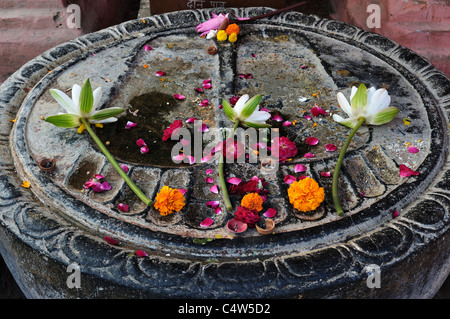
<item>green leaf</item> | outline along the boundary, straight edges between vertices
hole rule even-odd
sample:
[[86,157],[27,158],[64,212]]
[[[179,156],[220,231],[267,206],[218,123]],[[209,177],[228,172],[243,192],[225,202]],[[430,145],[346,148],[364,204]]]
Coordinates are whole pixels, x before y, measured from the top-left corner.
[[56,126],[66,128],[71,128],[76,127],[80,125],[79,116],[72,114],[59,114],[61,115],[50,116],[45,119],[45,121],[50,123]]
[[399,112],[398,108],[394,107],[391,106],[386,108],[375,114],[369,117],[367,117],[367,122],[370,124],[377,125],[381,125],[390,122]]
[[226,116],[233,122],[235,122],[237,116],[236,113],[229,103],[224,99],[223,98],[222,103],[223,109]]
[[262,98],[262,94],[260,94],[253,97],[249,100],[247,102],[241,112],[240,120],[244,120],[250,116],[256,109],[256,108],[259,104]]
[[116,107],[112,107],[110,108],[104,109],[94,113],[95,114],[91,115],[89,119],[91,120],[98,121],[104,120],[108,118],[113,117],[123,112],[125,110],[122,108]]
[[86,115],[88,115],[91,111],[93,106],[94,100],[93,93],[89,78],[88,78],[83,85],[81,91],[80,96],[80,100],[79,102],[81,114]]
[[367,103],[368,96],[367,93],[367,89],[364,83],[361,83],[352,99],[351,104],[352,111],[355,116],[359,116],[364,114]]

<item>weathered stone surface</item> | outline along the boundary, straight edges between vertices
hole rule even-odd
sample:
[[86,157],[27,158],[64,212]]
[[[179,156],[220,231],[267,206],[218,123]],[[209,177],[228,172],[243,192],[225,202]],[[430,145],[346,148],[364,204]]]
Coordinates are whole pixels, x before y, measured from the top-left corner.
[[[238,42],[232,44],[199,38],[193,27],[211,15],[209,9],[166,14],[124,23],[55,48],[53,52],[75,49],[79,54],[75,56],[64,54],[52,57],[52,73],[43,60],[32,60],[1,86],[0,177],[1,252],[27,297],[73,298],[139,297],[252,297],[357,298],[432,297],[449,272],[449,261],[448,135],[449,80],[436,70],[422,67],[411,73],[411,52],[406,61],[397,53],[406,49],[396,45],[386,51],[384,41],[363,42],[371,35],[353,26],[292,12],[242,25]],[[226,164],[226,174],[247,180],[254,176],[263,177],[269,182],[265,208],[277,208],[275,233],[262,236],[253,228],[237,236],[227,231],[226,222],[234,216],[220,204],[223,212],[217,213],[205,205],[207,201],[221,199],[220,194],[210,193],[210,187],[218,182],[216,165],[203,163],[174,165],[171,158],[172,141],[161,142],[162,131],[174,120],[198,117],[211,128],[231,126],[218,105],[225,99],[244,93],[265,95],[260,105],[296,124],[287,126],[271,121],[281,134],[296,142],[299,154],[273,174],[262,175],[260,163]],[[40,119],[61,111],[48,92],[49,88],[70,89],[74,83],[81,84],[88,76],[93,84],[105,88],[100,107],[121,106],[128,110],[117,121],[97,131],[119,161],[129,166],[131,176],[152,199],[163,185],[186,189],[186,207],[177,214],[162,217],[155,209],[141,206],[128,188],[113,172],[108,162],[88,137],[73,130],[56,128]],[[336,215],[330,200],[331,178],[320,174],[333,171],[339,152],[350,130],[332,121],[331,115],[340,113],[335,94],[342,90],[348,97],[351,85],[360,82],[389,89],[393,104],[401,110],[398,117],[383,127],[364,127],[354,138],[345,161],[339,190],[346,213],[342,218]],[[320,208],[323,216],[316,220],[300,220],[287,198],[286,174],[312,176],[325,188],[327,198]],[[99,194],[82,190],[83,184],[96,173],[104,173],[113,186],[112,192]],[[366,267],[372,263],[381,267],[384,289],[368,289]],[[82,273],[82,290],[67,288],[67,264],[79,263]],[[58,168],[50,174],[41,171],[36,163],[44,157],[56,158]],[[421,174],[410,178],[398,178],[399,164],[407,164]],[[233,9],[238,16],[251,16],[270,9]],[[144,138],[152,151],[142,155],[136,145],[136,138]],[[328,115],[304,119],[316,105],[326,110]],[[199,95],[195,90],[206,79],[211,79],[212,88]],[[116,207],[122,201],[130,204],[131,211],[123,214]],[[105,243],[103,236],[115,237],[121,244],[115,246]],[[128,120],[138,121],[138,127],[128,131],[123,128]],[[319,139],[319,145],[307,146],[304,139],[312,136]],[[405,146],[409,143],[420,148],[419,153],[410,154]],[[199,224],[206,218],[213,218],[214,224],[206,229]],[[307,172],[294,173],[294,164],[305,164]],[[107,34],[100,43],[87,40],[100,33]],[[213,184],[205,181],[207,167],[212,169]],[[324,146],[329,143],[336,144],[338,151],[329,153]],[[207,54],[206,49],[213,45],[219,49],[215,55]],[[140,258],[133,253],[139,248],[150,256]],[[173,99],[173,93],[186,95],[184,102]],[[32,183],[30,190],[20,187],[23,179]],[[240,196],[231,195],[233,206],[239,205]],[[194,135],[197,131],[192,124],[183,124]],[[163,78],[154,75],[159,69],[167,73]],[[204,99],[211,101],[207,107],[198,105]],[[417,275],[407,283],[408,271]],[[391,219],[394,210],[401,212],[397,219]],[[304,153],[315,153],[315,158],[304,158]],[[252,73],[252,78],[240,78],[241,74]],[[144,44],[150,45],[154,50],[144,51]]]

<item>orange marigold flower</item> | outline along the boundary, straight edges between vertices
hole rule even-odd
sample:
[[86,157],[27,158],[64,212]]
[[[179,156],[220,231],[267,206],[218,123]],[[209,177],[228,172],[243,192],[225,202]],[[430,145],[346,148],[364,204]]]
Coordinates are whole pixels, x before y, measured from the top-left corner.
[[291,204],[298,210],[302,212],[307,212],[312,211],[318,208],[323,201],[325,196],[323,187],[322,189],[315,180],[311,178],[305,178],[298,181],[293,182],[290,186],[288,190],[288,194]]
[[263,200],[261,196],[259,194],[255,193],[249,193],[244,196],[241,201],[241,206],[249,209],[252,210],[259,212],[263,209],[262,204],[263,204]]
[[232,33],[239,34],[240,29],[238,25],[234,23],[235,24],[232,24],[228,25],[228,26],[225,31],[226,31],[227,35],[231,35]]
[[164,216],[172,213],[180,211],[185,205],[185,199],[182,193],[177,189],[173,189],[165,185],[156,196],[155,201],[154,207],[160,211],[160,214]]

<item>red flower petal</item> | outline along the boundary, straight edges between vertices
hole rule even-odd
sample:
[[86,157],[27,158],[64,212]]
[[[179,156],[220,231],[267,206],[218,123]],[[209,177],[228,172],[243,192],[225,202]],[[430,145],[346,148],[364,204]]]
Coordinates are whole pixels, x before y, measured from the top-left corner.
[[119,243],[118,241],[111,238],[112,237],[105,236],[104,238],[106,242],[112,245],[118,245]]
[[163,71],[158,71],[154,74],[156,74],[156,76],[164,76],[167,74]]
[[283,118],[278,114],[276,114],[272,116],[271,119],[275,121],[279,122],[283,121]]
[[201,101],[200,104],[202,106],[208,106],[209,104],[209,100],[205,99]]
[[206,177],[205,180],[205,182],[209,183],[213,183],[214,181],[215,180],[211,177]]
[[239,183],[243,180],[240,178],[235,177],[231,177],[227,179],[227,182],[234,185],[239,185]]
[[205,132],[209,130],[206,124],[202,123],[201,127],[198,128],[198,131]]
[[117,207],[120,211],[124,212],[128,212],[129,210],[129,205],[124,204],[122,203],[121,203],[117,205]]
[[328,113],[324,110],[321,108],[317,106],[316,106],[311,109],[311,114],[315,117],[321,115],[327,115]]
[[141,153],[144,154],[150,151],[149,150],[149,149],[147,145],[145,145],[141,147],[140,150]]
[[136,123],[129,121],[128,121],[125,127],[125,129],[129,129],[128,130],[132,128],[137,126],[137,123]]
[[313,137],[308,137],[307,139],[306,137],[306,141],[305,139],[306,144],[313,146],[318,144],[319,142],[319,140],[317,138]]
[[213,185],[210,189],[211,192],[217,194],[219,193],[218,187],[217,185]]
[[203,220],[200,224],[201,227],[207,227],[211,226],[214,222],[211,218],[207,218]]
[[314,154],[310,153],[306,153],[305,155],[304,153],[304,158],[313,158],[316,156]]
[[210,207],[215,209],[216,208],[219,206],[219,201],[210,201],[206,203],[206,206]]
[[220,214],[222,211],[223,210],[219,207],[216,207],[214,210],[214,211],[216,214]]
[[194,123],[196,119],[197,118],[194,117],[190,118],[187,120],[186,119],[186,123]]
[[286,127],[288,126],[291,126],[292,124],[293,123],[289,121],[285,121],[281,124]]
[[330,177],[331,175],[331,173],[329,172],[321,172],[320,175],[324,177]]
[[419,172],[411,169],[405,165],[403,164],[401,164],[399,168],[399,173],[401,177],[408,177],[413,175],[414,176],[420,175],[419,174]]
[[284,178],[284,182],[290,185],[291,184],[295,181],[296,181],[296,178],[294,176],[290,175],[286,175]]
[[176,94],[173,95],[175,99],[180,100],[185,100],[186,98],[185,96],[181,95],[176,93]]
[[294,167],[294,172],[305,172],[307,170],[306,166],[305,166],[301,164],[296,164]]
[[392,214],[392,218],[395,218],[399,216],[399,213],[396,209]]
[[148,256],[147,253],[142,250],[137,250],[135,253],[136,255],[140,257],[144,257]]
[[325,147],[326,151],[332,152],[336,151],[337,148],[336,145],[332,144],[327,144]]
[[273,208],[269,208],[263,215],[268,218],[271,218],[275,216],[277,212],[277,210]]
[[197,88],[194,89],[194,90],[199,93],[203,93],[203,89],[199,87]]
[[136,142],[137,146],[142,146],[146,145],[145,141],[142,139],[138,139]]

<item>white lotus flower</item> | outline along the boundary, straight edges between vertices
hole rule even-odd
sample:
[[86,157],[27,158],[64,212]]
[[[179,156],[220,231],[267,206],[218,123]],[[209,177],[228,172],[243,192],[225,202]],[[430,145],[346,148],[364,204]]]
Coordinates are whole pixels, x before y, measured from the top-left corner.
[[124,108],[114,107],[96,111],[98,105],[102,94],[102,88],[100,87],[93,92],[89,79],[87,79],[81,88],[77,83],[72,88],[72,98],[63,92],[57,89],[50,89],[50,93],[55,99],[67,112],[52,116],[46,118],[46,121],[55,125],[55,126],[68,128],[79,127],[79,134],[84,130],[84,126],[81,122],[81,118],[85,118],[90,123],[100,126],[104,123],[110,123],[118,120],[114,116],[123,112]]
[[341,92],[336,95],[341,108],[349,117],[344,119],[341,115],[333,114],[333,119],[337,122],[348,127],[353,128],[356,126],[360,118],[364,118],[365,120],[364,124],[375,125],[381,125],[389,122],[398,114],[399,110],[395,107],[390,106],[391,99],[386,89],[377,89],[373,86],[367,90],[366,85],[362,84],[357,88],[353,85],[350,97],[350,104]]
[[222,101],[223,108],[226,115],[231,121],[235,122],[238,120],[244,125],[250,127],[261,128],[266,127],[270,127],[270,125],[265,123],[271,116],[269,112],[263,111],[259,111],[259,104],[262,98],[262,95],[257,95],[249,99],[249,96],[246,94],[238,99],[233,109],[231,105],[225,100]]

